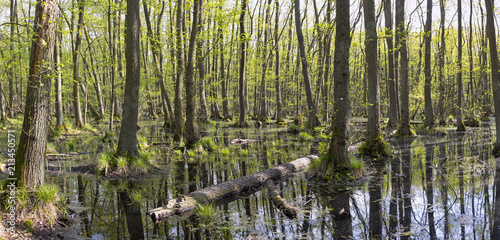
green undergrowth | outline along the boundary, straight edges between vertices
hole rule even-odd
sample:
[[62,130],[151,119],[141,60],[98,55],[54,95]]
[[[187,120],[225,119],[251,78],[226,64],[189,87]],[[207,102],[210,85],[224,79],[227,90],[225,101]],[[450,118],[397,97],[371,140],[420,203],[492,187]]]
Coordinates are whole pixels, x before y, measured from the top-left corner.
[[19,188],[16,193],[15,201],[5,201],[5,210],[8,212],[15,209],[16,219],[17,222],[22,222],[26,232],[33,232],[37,229],[52,228],[59,223],[62,218],[66,216],[66,209],[64,206],[64,200],[60,197],[57,186],[52,184],[45,184],[35,188],[34,190],[27,190],[24,188]]
[[136,158],[132,158],[124,156],[116,156],[114,151],[109,150],[101,153],[97,156],[96,170],[106,176],[109,174],[120,176],[141,175],[146,174],[152,169],[157,168],[156,157],[156,152],[148,150],[144,150],[140,151],[140,155]]
[[448,135],[448,133],[447,129],[443,126],[435,126],[433,127],[425,126],[422,124],[420,124],[415,130],[418,135],[424,135],[443,136]]
[[358,152],[362,155],[369,156],[375,158],[383,157],[384,156],[388,156],[390,153],[390,148],[389,146],[381,136],[377,136],[364,142],[358,149]]
[[362,160],[350,158],[349,163],[345,166],[337,166],[334,170],[332,167],[327,153],[323,153],[319,158],[312,161],[309,167],[308,175],[320,181],[333,182],[343,182],[350,181],[363,178],[366,173],[366,168],[364,163]]

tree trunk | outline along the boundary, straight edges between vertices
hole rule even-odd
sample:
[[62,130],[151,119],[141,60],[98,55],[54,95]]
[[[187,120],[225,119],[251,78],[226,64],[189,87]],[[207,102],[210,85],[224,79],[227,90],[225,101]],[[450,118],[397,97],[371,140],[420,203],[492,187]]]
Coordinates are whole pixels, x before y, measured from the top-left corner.
[[260,112],[258,115],[258,120],[265,123],[268,119],[267,111],[268,113],[267,104],[267,87],[266,74],[268,66],[268,59],[267,55],[269,54],[268,47],[268,40],[270,29],[270,24],[267,24],[271,21],[270,16],[270,11],[272,0],[268,0],[266,8],[265,18],[264,31],[264,39],[263,50],[261,56],[262,70],[261,74],[260,107]]
[[13,106],[14,96],[14,89],[13,85],[14,81],[14,70],[16,54],[14,52],[15,46],[14,42],[15,30],[15,23],[17,11],[17,5],[14,0],[10,0],[10,35],[11,33],[10,40],[10,50],[11,58],[9,59],[10,65],[9,74],[8,72],[9,86],[8,108],[9,110],[9,117],[13,118],[14,116]]
[[275,70],[275,76],[276,80],[275,84],[276,98],[277,110],[276,115],[276,119],[277,123],[281,123],[285,120],[283,119],[282,106],[281,93],[280,80],[280,65],[279,44],[279,0],[275,0],[275,37],[274,41],[275,47],[275,59],[276,63]]
[[118,11],[116,10],[111,11],[112,7],[115,8],[118,4],[118,0],[114,0],[114,4],[112,4],[112,0],[108,0],[108,10],[109,14],[108,19],[108,33],[110,41],[111,57],[111,93],[110,102],[109,131],[113,132],[114,128],[113,123],[114,123],[115,107],[115,100],[116,96],[115,89],[115,84],[117,76],[117,40],[118,36],[117,31],[117,23],[118,15],[117,17]]
[[56,40],[56,36],[58,12],[58,4],[57,0],[40,0],[36,6],[34,23],[33,38],[30,55],[30,67],[23,124],[18,147],[16,153],[15,175],[17,179],[17,186],[23,186],[27,188],[33,188],[44,183],[44,169],[46,146],[48,134],[48,124],[50,108],[50,91],[51,87],[54,51],[54,47]]
[[500,147],[500,84],[499,63],[496,38],[495,31],[493,5],[492,0],[485,0],[486,4],[487,20],[487,25],[486,29],[489,40],[490,56],[491,60],[492,82],[494,102],[495,112],[495,123],[497,127],[496,130],[496,140],[493,151],[495,157],[499,157]]
[[245,16],[247,9],[247,0],[241,0],[241,12],[239,20],[240,36],[240,47],[241,55],[240,53],[239,86],[239,115],[240,113],[239,120],[239,125],[242,127],[249,125],[246,121],[245,102],[245,90],[244,92],[245,84],[245,71],[246,65],[247,43],[247,36],[245,32]]
[[458,18],[458,38],[457,69],[457,73],[456,77],[457,81],[457,102],[456,113],[457,121],[456,125],[457,127],[457,131],[466,131],[466,129],[462,119],[462,112],[463,114],[462,105],[463,92],[462,79],[462,24],[462,7],[461,0],[458,0],[457,4]]
[[424,61],[425,67],[424,65],[425,83],[424,87],[425,103],[425,118],[424,125],[430,127],[434,127],[434,117],[432,101],[431,90],[431,83],[432,79],[431,70],[431,38],[432,34],[431,30],[432,26],[432,0],[427,0],[427,5],[426,22],[424,32],[425,49],[424,52]]
[[[160,33],[158,30],[154,34],[151,24],[151,19],[149,9],[145,0],[143,4],[144,11],[147,29],[147,33],[151,48],[152,52],[154,72],[157,83],[160,87],[161,95],[161,102],[164,113],[164,126],[167,127],[171,125],[171,121],[172,111],[169,100],[168,95],[165,89],[162,67],[159,59],[161,59],[161,53],[159,50],[161,46],[159,45],[160,37]],[[158,24],[157,28],[161,27],[160,26],[166,2],[162,1],[162,9],[159,17],[158,18]]]
[[391,11],[392,7],[391,0],[385,0],[384,7],[385,22],[386,32],[386,37],[388,56],[387,55],[388,61],[388,78],[387,82],[389,91],[390,105],[388,125],[389,128],[393,128],[397,127],[398,121],[398,114],[397,103],[398,93],[395,82],[394,55],[393,37],[393,32],[392,15]]
[[410,127],[410,120],[409,97],[409,91],[408,68],[408,57],[406,41],[406,34],[404,10],[405,6],[404,7],[405,1],[403,0],[396,0],[396,22],[397,26],[396,33],[399,39],[399,52],[400,62],[399,71],[400,93],[400,101],[401,116],[400,123],[398,131],[398,135],[402,137],[408,137],[413,136]]
[[440,0],[440,18],[441,16],[440,23],[440,35],[441,35],[439,51],[438,56],[439,60],[438,61],[438,69],[439,89],[438,112],[438,116],[440,124],[444,123],[445,121],[444,98],[445,92],[444,69],[444,57],[446,45],[445,44],[445,9],[444,0]]
[[75,128],[83,128],[83,122],[81,110],[80,97],[79,87],[80,83],[79,63],[82,35],[81,30],[83,26],[84,18],[84,12],[85,0],[78,0],[78,20],[76,36],[74,52],[73,53],[73,101],[75,124]]
[[224,182],[192,192],[187,195],[182,195],[177,198],[169,200],[165,206],[153,209],[147,212],[147,213],[152,219],[154,223],[174,215],[180,215],[188,213],[196,208],[197,204],[208,204],[216,202],[225,198],[230,198],[235,196],[240,193],[253,189],[257,189],[261,187],[269,180],[278,180],[291,175],[302,170],[307,167],[314,159],[318,159],[318,157],[314,155],[310,155],[295,160],[291,162],[283,164],[270,168],[264,170],[260,172],[248,175],[229,181]]
[[[224,19],[221,17],[219,21],[218,26],[220,45],[220,78],[222,90],[222,96],[223,114],[223,118],[225,119],[229,119],[230,117],[229,113],[228,98],[228,80],[225,76],[225,70],[224,65],[225,67],[224,58],[224,42],[223,38],[224,32]],[[222,13],[222,4],[219,8],[219,9]]]
[[55,66],[56,75],[55,80],[55,103],[56,123],[55,127],[59,129],[64,127],[64,117],[62,97],[62,79],[61,60],[61,56],[60,43],[61,37],[58,33],[57,36],[54,50]]
[[[204,40],[200,39],[198,39],[198,43],[196,54],[198,71],[199,81],[199,90],[200,106],[200,110],[198,113],[198,117],[201,122],[207,122],[209,118],[209,113],[207,105],[206,96],[206,89],[205,85],[206,81],[205,76],[205,69],[203,53]],[[200,16],[200,33],[203,26],[203,21]]]
[[377,53],[378,43],[376,28],[375,11],[374,0],[364,0],[363,3],[365,28],[366,30],[365,47],[367,71],[368,91],[368,119],[366,140],[364,146],[361,150],[363,154],[375,157],[382,155],[387,155],[387,150],[381,136],[380,131],[380,81],[378,71],[378,60]]
[[336,29],[334,57],[334,108],[332,123],[332,136],[329,147],[328,154],[328,160],[329,168],[325,168],[326,171],[335,172],[341,171],[349,166],[348,145],[348,129],[350,120],[351,110],[350,92],[349,53],[351,43],[350,30],[351,30],[349,14],[350,4],[348,0],[337,0],[336,15]]
[[178,0],[177,3],[176,32],[176,55],[177,60],[176,73],[175,92],[174,105],[174,110],[175,124],[176,130],[174,139],[177,141],[180,141],[183,135],[184,122],[182,114],[182,87],[184,80],[184,53],[183,42],[184,36],[183,29],[182,25],[184,24],[184,8],[185,4],[184,0]]
[[294,0],[295,8],[295,21],[298,45],[300,53],[300,57],[302,66],[302,73],[304,80],[305,87],[308,106],[309,125],[308,127],[312,129],[320,125],[319,119],[318,118],[313,96],[310,77],[309,72],[309,67],[306,54],[305,47],[304,37],[302,31],[301,21],[300,16],[300,0]]
[[196,116],[195,109],[195,99],[196,89],[191,86],[194,86],[195,69],[194,65],[195,59],[196,44],[198,32],[198,27],[200,23],[199,19],[202,13],[200,9],[203,3],[203,0],[194,0],[194,11],[192,20],[192,24],[191,33],[189,41],[188,58],[186,73],[186,78],[184,83],[186,88],[186,119],[185,123],[186,131],[186,142],[188,145],[193,145],[199,138],[196,128],[195,121]]
[[139,1],[133,0],[127,0],[126,29],[126,44],[125,48],[126,62],[126,78],[124,94],[124,99],[122,121],[116,155],[125,156],[132,158],[139,156],[139,151],[137,145],[138,116],[139,100],[140,72],[140,26],[139,5]]

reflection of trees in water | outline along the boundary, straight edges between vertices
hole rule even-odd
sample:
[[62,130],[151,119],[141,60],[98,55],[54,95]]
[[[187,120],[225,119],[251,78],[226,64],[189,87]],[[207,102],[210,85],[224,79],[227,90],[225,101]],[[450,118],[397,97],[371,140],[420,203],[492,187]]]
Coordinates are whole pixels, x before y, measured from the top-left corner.
[[434,150],[434,145],[430,144],[425,146],[426,152],[426,169],[425,173],[426,179],[425,177],[426,190],[425,188],[427,203],[427,213],[430,239],[437,239],[436,233],[436,229],[434,215],[434,203],[433,170]]

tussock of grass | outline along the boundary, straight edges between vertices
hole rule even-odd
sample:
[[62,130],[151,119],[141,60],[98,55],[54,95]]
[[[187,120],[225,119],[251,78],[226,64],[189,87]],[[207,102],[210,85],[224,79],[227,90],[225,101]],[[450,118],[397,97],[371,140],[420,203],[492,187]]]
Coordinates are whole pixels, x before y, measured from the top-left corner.
[[383,139],[380,135],[377,137],[373,138],[366,141],[360,146],[358,150],[360,154],[376,158],[383,156],[388,156],[390,151],[390,149],[388,145]]
[[116,156],[114,152],[110,151],[106,151],[99,154],[97,158],[97,170],[105,175],[111,174],[119,176],[140,175],[148,173],[148,169],[156,168],[156,157],[154,152],[150,151],[141,151],[139,156],[135,158],[131,158],[123,156]]
[[304,142],[311,141],[315,138],[314,137],[310,135],[306,132],[301,132],[299,135],[299,141]]
[[61,203],[57,186],[50,184],[46,184],[38,187],[33,191],[27,191],[26,189],[22,188],[17,192],[15,205],[17,220],[22,220],[26,228],[26,231],[30,232],[34,231],[34,228],[54,227],[58,220],[62,216]]

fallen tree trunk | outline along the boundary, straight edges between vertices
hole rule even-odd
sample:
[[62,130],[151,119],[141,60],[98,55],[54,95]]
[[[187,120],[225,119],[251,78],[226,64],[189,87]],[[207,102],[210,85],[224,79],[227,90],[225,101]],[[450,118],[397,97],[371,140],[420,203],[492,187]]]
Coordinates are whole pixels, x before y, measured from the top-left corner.
[[209,187],[197,190],[185,196],[180,196],[174,199],[169,200],[166,206],[153,209],[147,212],[154,222],[161,220],[174,215],[181,215],[189,212],[195,209],[198,204],[210,204],[228,197],[233,197],[238,194],[243,192],[262,187],[267,180],[277,180],[291,175],[308,167],[313,159],[318,159],[318,156],[314,155],[308,155],[308,156],[300,158],[288,163],[283,164],[249,175],[240,178],[225,182]]
[[274,182],[271,180],[269,180],[265,183],[268,190],[269,196],[274,206],[278,209],[290,219],[293,219],[297,217],[299,212],[296,208],[287,203],[285,199],[284,199],[279,195],[279,191],[274,187]]

